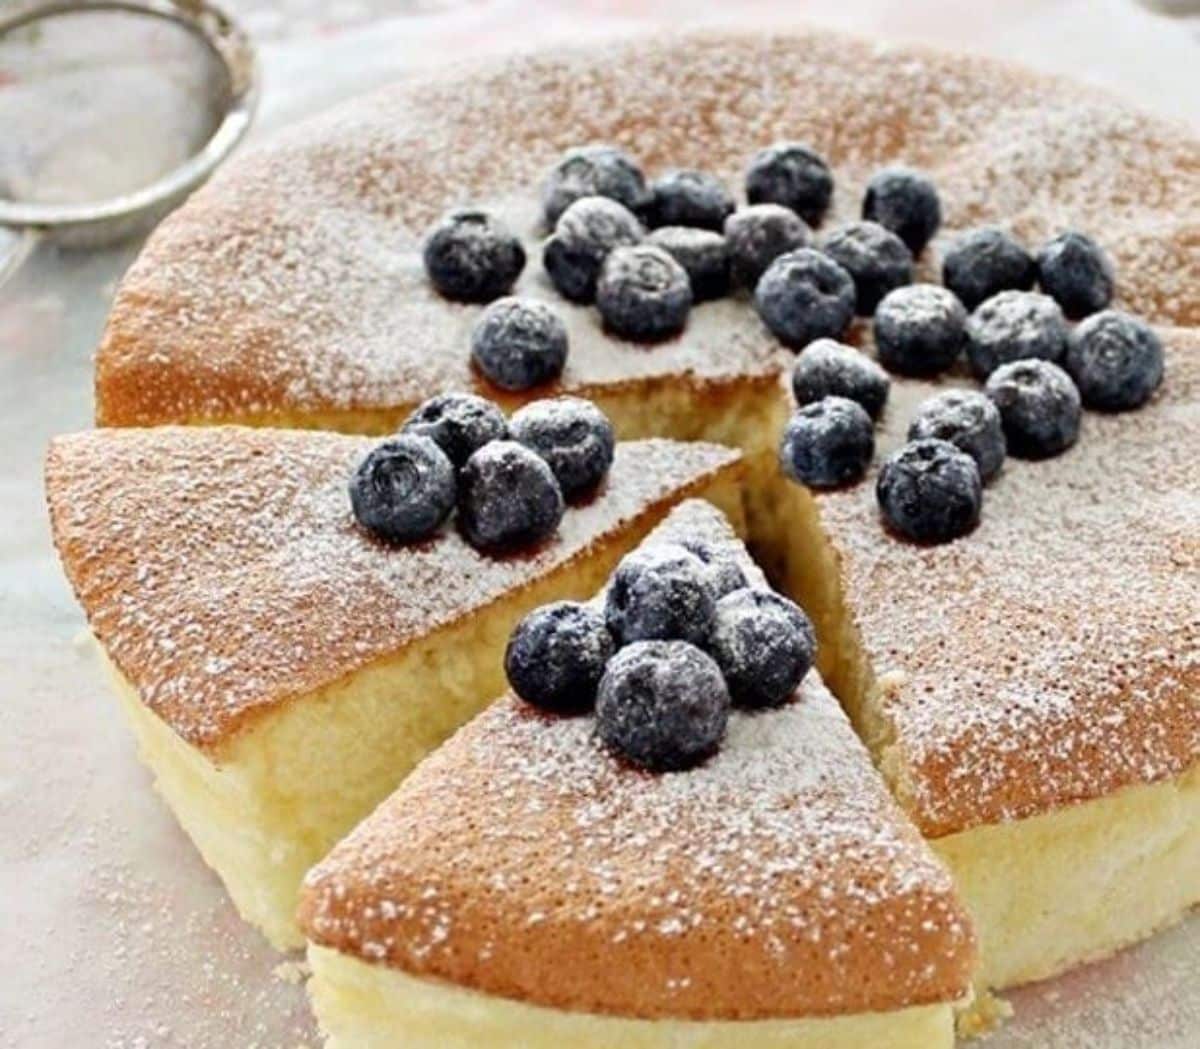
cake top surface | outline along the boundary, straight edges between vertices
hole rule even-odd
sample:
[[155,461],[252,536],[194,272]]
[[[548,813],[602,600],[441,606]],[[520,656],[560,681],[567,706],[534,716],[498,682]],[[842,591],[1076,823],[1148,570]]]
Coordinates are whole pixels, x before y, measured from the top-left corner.
[[946,546],[922,547],[887,536],[880,521],[873,483],[882,456],[900,443],[919,402],[936,390],[932,384],[894,381],[873,472],[855,488],[818,497],[823,526],[841,557],[842,583],[896,734],[884,763],[924,833],[936,836],[978,824],[1017,818],[1106,794],[1126,785],[1178,776],[1200,755],[1200,331],[1177,329],[1165,332],[1167,377],[1151,403],[1137,413],[1085,413],[1080,439],[1067,453],[1040,463],[1008,458],[999,477],[986,489],[981,523],[973,533]]
[[558,389],[585,393],[638,382],[730,383],[769,377],[787,360],[745,303],[724,301],[697,306],[683,335],[650,351],[604,337],[592,313],[559,300],[545,281],[537,247],[537,187],[542,174],[566,147],[604,140],[626,147],[652,175],[674,166],[708,169],[740,190],[744,166],[753,151],[781,137],[806,141],[829,159],[837,179],[834,207],[824,226],[855,217],[867,177],[880,165],[897,160],[919,166],[937,182],[945,205],[945,229],[922,261],[923,273],[937,273],[940,250],[956,231],[985,221],[1004,224],[1032,243],[1068,225],[1092,231],[1118,264],[1118,300],[1158,323],[1200,323],[1200,145],[1185,133],[1076,86],[976,57],[965,58],[811,32],[775,36],[703,34],[520,57],[410,81],[354,101],[242,155],[160,226],[122,284],[97,362],[97,416],[105,424],[314,417],[356,426],[352,413],[413,405],[432,393],[478,384],[468,364],[467,334],[480,309],[448,303],[432,293],[422,270],[419,247],[427,227],[448,207],[473,203],[498,210],[524,238],[531,258],[516,290],[556,301],[571,330],[571,354]]
[[568,509],[555,536],[530,552],[500,558],[478,552],[449,525],[424,544],[388,548],[355,524],[347,492],[348,476],[374,443],[369,439],[303,431],[167,427],[144,430],[96,430],[55,439],[45,468],[53,533],[64,567],[100,644],[147,705],[189,743],[210,749],[229,739],[256,714],[344,677],[578,560],[637,521],[651,522],[680,497],[694,492],[739,461],[737,452],[711,445],[653,440],[619,444],[608,480],[590,503]]
[[[686,772],[651,776],[622,765],[595,739],[593,718],[543,716],[511,695],[498,701],[433,755],[307,878],[301,905],[301,923],[312,941],[408,972],[551,1007],[628,1016],[718,1019],[823,1016],[955,999],[967,991],[975,944],[946,872],[900,813],[833,697],[812,671],[789,703],[771,712],[733,714],[724,746],[706,764]],[[702,537],[725,545],[737,542],[725,519],[705,502],[682,503],[647,540]],[[752,578],[762,579],[737,544]]]

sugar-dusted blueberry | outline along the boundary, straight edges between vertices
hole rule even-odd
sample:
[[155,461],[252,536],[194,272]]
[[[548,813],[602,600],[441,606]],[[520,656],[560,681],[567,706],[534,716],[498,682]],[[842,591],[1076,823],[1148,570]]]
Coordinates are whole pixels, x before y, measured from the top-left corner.
[[568,339],[565,325],[555,310],[546,303],[527,298],[505,297],[492,303],[486,308],[473,329],[471,345],[472,359],[483,375],[496,385],[508,391],[523,391],[557,378],[562,372],[568,352]]
[[1078,435],[1081,415],[1080,395],[1070,376],[1058,365],[1041,359],[1031,358],[1002,365],[993,372],[986,382],[985,391],[996,405],[1000,413],[1010,454],[1029,459],[1044,459],[1058,454],[1075,443]]
[[779,706],[790,697],[812,666],[816,645],[815,633],[807,616],[795,603],[769,589],[745,588],[729,594],[718,602],[715,625],[708,650],[721,669],[734,707],[763,708]]
[[998,293],[979,305],[967,320],[967,356],[973,372],[980,380],[985,379],[999,365],[1026,358],[1038,358],[1058,362],[1066,351],[1068,329],[1061,309],[1053,299],[1037,292],[1009,290]]
[[649,201],[644,212],[646,223],[652,228],[667,226],[695,227],[720,232],[728,215],[733,212],[735,205],[732,195],[722,181],[711,174],[694,170],[673,170],[652,182]]
[[429,278],[440,293],[450,299],[466,302],[488,302],[509,291],[525,266],[526,256],[520,241],[499,219],[482,210],[462,209],[450,212],[432,229],[425,242],[423,254],[424,264]]
[[981,479],[985,484],[998,473],[1006,456],[1006,444],[1001,417],[996,405],[984,393],[974,390],[950,389],[932,396],[921,404],[910,425],[907,436],[910,441],[931,438],[948,441],[973,458],[979,470]]
[[505,668],[508,681],[518,696],[537,707],[556,713],[578,713],[591,709],[594,704],[599,683],[609,660],[615,652],[614,642],[599,611],[587,605],[571,601],[559,601],[536,609],[523,618],[510,636],[505,655]]
[[941,204],[935,185],[928,177],[910,168],[898,165],[878,170],[869,181],[864,197],[862,211],[863,218],[880,224],[894,233],[904,242],[915,257],[921,253],[937,231],[941,223]]
[[843,397],[831,396],[798,408],[785,427],[779,448],[779,461],[785,474],[798,482],[814,488],[832,488],[856,482],[864,475],[874,453],[874,436],[871,418],[859,403]]
[[590,144],[567,150],[546,177],[542,189],[543,218],[547,228],[552,228],[571,204],[584,197],[601,197],[613,200],[636,213],[646,205],[649,196],[643,174],[636,162],[623,150],[607,144]]
[[1134,409],[1144,404],[1161,383],[1164,371],[1164,351],[1159,337],[1145,321],[1122,311],[1106,310],[1088,318],[1077,326],[1071,336],[1066,356],[1066,367],[1078,387],[1083,403],[1091,408],[1112,411]]
[[914,270],[911,252],[896,234],[875,222],[861,221],[845,224],[831,231],[822,241],[821,248],[851,275],[856,291],[856,313],[865,316],[872,315],[881,299],[893,289],[912,283]]
[[945,288],[930,284],[916,284],[894,289],[877,306],[873,322],[873,331],[879,360],[888,371],[907,376],[931,376],[948,369],[960,355],[966,340],[967,312],[957,297]]
[[732,281],[735,285],[754,290],[760,278],[774,260],[785,253],[805,246],[809,243],[811,232],[807,224],[792,209],[776,204],[761,204],[740,208],[726,220],[724,232],[730,259]]
[[777,257],[759,281],[755,291],[755,306],[760,317],[775,336],[790,348],[801,349],[818,338],[838,338],[846,331],[853,318],[855,306],[855,287],[850,275],[828,255],[814,249],[801,248]]
[[746,176],[746,194],[750,204],[773,203],[790,208],[812,226],[818,224],[829,207],[834,187],[832,172],[824,159],[807,145],[793,142],[780,142],[760,150],[751,160]]
[[906,538],[923,543],[947,542],[970,532],[978,522],[982,504],[982,482],[975,460],[950,442],[934,438],[926,438],[909,442],[884,460],[877,479],[876,494],[884,519],[893,530]]
[[490,441],[504,439],[509,435],[508,425],[503,413],[495,403],[477,395],[463,392],[453,392],[436,396],[425,401],[410,415],[401,428],[401,433],[428,437],[435,441],[456,467],[461,467],[473,452]]
[[677,226],[663,226],[648,235],[646,242],[662,249],[674,258],[686,271],[691,285],[694,301],[698,302],[722,297],[729,292],[731,273],[730,257],[726,240],[722,234],[705,229]]
[[971,310],[998,292],[1011,289],[1028,290],[1032,288],[1036,277],[1036,266],[1032,257],[1016,240],[998,227],[982,227],[966,232],[955,239],[943,258],[943,284],[958,296],[967,309]]
[[648,639],[685,640],[703,647],[709,638],[715,613],[716,593],[708,567],[690,550],[675,543],[656,543],[639,548],[622,559],[613,575],[606,596],[606,622],[618,645]]
[[349,485],[349,493],[353,514],[362,526],[385,541],[396,543],[412,542],[430,536],[445,520],[455,505],[456,489],[454,466],[442,450],[431,438],[415,435],[401,435],[382,442],[369,452],[352,475]]
[[564,512],[564,502],[560,487],[548,464],[534,452],[515,441],[503,440],[488,443],[471,455],[459,474],[458,511],[460,528],[469,542],[479,550],[500,552],[534,544],[549,537],[558,527]]
[[573,500],[593,492],[605,478],[613,461],[615,444],[614,429],[608,417],[591,401],[574,397],[561,397],[532,402],[519,410],[512,416],[510,427],[514,439],[540,455],[550,466],[566,499]]
[[708,579],[713,589],[714,595],[718,600],[725,595],[748,585],[745,574],[736,556],[729,550],[712,543],[698,539],[680,540],[679,545],[694,554],[706,568]]
[[810,343],[797,357],[792,376],[792,386],[797,404],[802,406],[830,396],[844,397],[859,403],[873,419],[877,419],[882,411],[888,397],[890,382],[887,374],[881,367],[859,350],[831,339],[823,338]]
[[610,660],[599,686],[596,705],[596,727],[599,738],[616,756],[651,772],[678,771],[693,767],[716,752],[725,734],[730,706],[730,696],[719,667],[711,657],[693,645],[680,641],[641,641],[622,649]]
[[685,326],[693,299],[687,272],[669,253],[651,244],[615,248],[605,261],[597,284],[596,304],[607,330],[623,338],[646,342],[657,341],[677,334]]
[[602,197],[586,197],[578,200],[563,212],[552,234],[543,245],[543,265],[554,286],[566,299],[581,303],[590,303],[594,300],[597,280],[605,259],[614,248],[640,243],[645,232],[634,214],[618,202]]
[[1107,255],[1094,240],[1079,232],[1069,231],[1056,236],[1041,247],[1036,256],[1038,281],[1043,291],[1055,299],[1068,317],[1079,318],[1106,308],[1112,299],[1115,279],[1112,263]]

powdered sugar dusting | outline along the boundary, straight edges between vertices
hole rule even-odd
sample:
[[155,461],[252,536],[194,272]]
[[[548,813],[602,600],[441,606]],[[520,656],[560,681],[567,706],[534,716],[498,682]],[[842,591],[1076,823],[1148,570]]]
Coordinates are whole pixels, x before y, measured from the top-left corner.
[[[1156,781],[1180,773],[1200,757],[1200,356],[1200,339],[1194,331],[1167,331],[1167,377],[1159,395],[1143,410],[1120,415],[1086,412],[1078,445],[1056,459],[1035,463],[1008,458],[998,479],[985,490],[982,523],[974,534],[944,547],[920,548],[887,536],[879,521],[872,478],[853,490],[819,497],[823,523],[842,556],[846,597],[877,675],[896,678],[885,705],[894,725],[906,782],[900,786],[923,831],[935,835],[1099,796],[1131,783]],[[901,442],[918,403],[936,390],[930,383],[894,382],[880,441],[883,455]]]
[[1003,223],[1033,242],[1072,224],[1094,233],[1119,266],[1119,298],[1157,322],[1200,323],[1200,146],[1185,133],[1065,83],[975,58],[965,60],[903,47],[882,48],[823,32],[780,36],[693,36],[518,58],[400,85],[334,110],[239,158],[159,229],[124,282],[98,362],[98,401],[101,420],[123,424],[393,407],[478,382],[468,366],[467,332],[480,310],[444,302],[431,292],[421,270],[418,245],[429,224],[447,207],[472,202],[497,209],[525,238],[531,259],[517,291],[553,300],[566,316],[573,349],[560,388],[566,393],[681,374],[709,383],[769,373],[785,359],[743,301],[698,306],[683,336],[651,351],[604,337],[592,311],[570,306],[553,294],[540,268],[536,212],[539,178],[564,148],[588,141],[613,141],[640,158],[651,175],[676,165],[714,171],[740,192],[743,167],[752,151],[782,136],[808,141],[828,157],[839,181],[830,223],[856,217],[863,188],[874,168],[897,160],[923,167],[937,182],[945,201],[946,228],[922,263],[928,277],[952,232],[985,221]]
[[294,431],[162,428],[154,430],[97,431],[58,439],[50,452],[47,484],[57,546],[94,632],[146,703],[188,741],[203,746],[222,740],[252,712],[323,686],[464,617],[571,562],[670,498],[700,485],[736,459],[736,453],[710,445],[684,445],[659,440],[620,445],[606,485],[592,502],[569,510],[555,536],[530,553],[506,557],[482,555],[449,526],[425,544],[391,548],[370,538],[353,520],[346,488],[351,471],[373,443],[366,439]]
[[[733,713],[726,742],[711,761],[689,772],[653,776],[623,766],[596,740],[592,718],[546,718],[512,697],[499,701],[426,762],[396,794],[308,877],[303,911],[309,937],[414,972],[545,1004],[633,1015],[740,1018],[879,1009],[955,996],[964,991],[972,939],[953,897],[949,878],[895,806],[837,704],[813,672],[785,707],[756,714]],[[704,503],[685,503],[649,539],[698,537],[730,543],[732,534],[718,513]]]

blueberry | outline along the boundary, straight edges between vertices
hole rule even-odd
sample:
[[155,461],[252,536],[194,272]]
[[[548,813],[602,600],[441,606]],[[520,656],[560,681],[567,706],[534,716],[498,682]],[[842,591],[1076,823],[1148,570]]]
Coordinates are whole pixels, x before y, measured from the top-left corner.
[[752,159],[746,175],[746,194],[750,204],[773,203],[790,208],[812,226],[818,224],[828,208],[833,194],[833,176],[825,160],[808,146],[792,142],[781,142],[759,151]]
[[562,214],[553,233],[545,243],[543,250],[543,264],[550,279],[560,293],[569,300],[585,304],[594,301],[597,280],[605,259],[615,247],[640,243],[645,233],[636,217],[626,208],[617,202],[601,197],[585,197],[575,202]]
[[548,464],[534,452],[511,440],[490,442],[472,454],[462,469],[459,479],[458,508],[460,526],[467,540],[478,549],[497,552],[534,544],[550,536],[559,525],[564,511],[564,502],[560,488]]
[[774,260],[759,281],[755,293],[756,309],[765,324],[780,341],[794,349],[801,349],[818,338],[838,338],[845,332],[853,318],[855,303],[854,283],[849,274],[830,257],[814,249],[802,248],[787,253]]
[[512,633],[505,654],[505,669],[510,685],[521,698],[538,707],[555,713],[578,713],[591,709],[606,665],[616,649],[600,611],[586,605],[570,601],[560,601],[536,609],[524,617]]
[[727,727],[730,698],[721,670],[711,658],[694,645],[679,641],[640,641],[621,650],[610,661],[599,686],[596,707],[596,728],[600,739],[614,754],[637,766],[653,772],[679,771],[695,766],[717,751]]
[[485,309],[472,332],[472,358],[479,369],[492,383],[508,391],[523,391],[557,378],[561,375],[566,360],[568,345],[566,328],[557,313],[547,304],[530,299],[506,297],[494,302]]
[[709,638],[715,614],[716,595],[709,569],[695,554],[677,543],[660,543],[642,547],[622,559],[613,575],[606,597],[606,622],[618,646],[641,640],[682,640],[704,646]]
[[439,395],[425,401],[410,415],[401,428],[401,433],[428,437],[435,441],[456,467],[461,467],[473,452],[490,441],[503,439],[509,436],[508,425],[499,407],[485,398],[469,393],[456,392]]
[[836,261],[853,279],[856,291],[856,312],[864,316],[870,316],[887,293],[900,286],[911,284],[913,277],[913,260],[910,251],[898,236],[877,223],[863,221],[846,224],[830,232],[821,243],[822,250]]
[[542,190],[543,217],[547,228],[552,228],[571,204],[584,197],[601,197],[613,200],[635,213],[645,206],[649,198],[643,174],[637,164],[623,151],[610,145],[592,144],[568,150],[546,177]]
[[698,539],[680,540],[679,544],[698,558],[706,568],[706,575],[717,600],[732,592],[748,585],[744,571],[733,553],[714,544]]
[[729,292],[731,270],[729,253],[725,236],[709,230],[678,226],[665,226],[653,231],[647,238],[646,242],[662,249],[674,258],[686,271],[691,285],[694,301],[698,302],[722,297]]
[[858,403],[843,397],[831,396],[799,408],[785,427],[779,449],[779,461],[784,472],[793,479],[810,487],[829,488],[856,482],[864,475],[874,453],[874,435],[870,416]]
[[1037,270],[1034,261],[1021,245],[1001,229],[990,227],[983,227],[962,234],[954,242],[943,258],[943,284],[956,294],[968,310],[972,310],[982,302],[998,292],[1011,289],[1029,291],[1033,286]]
[[358,522],[375,535],[389,542],[402,543],[423,539],[435,531],[449,515],[455,504],[456,490],[454,467],[440,447],[430,437],[403,435],[385,441],[374,448],[362,461],[351,478],[349,492],[353,512]]
[[987,483],[999,472],[1006,455],[1006,444],[1000,412],[987,396],[979,391],[953,389],[937,394],[921,404],[909,427],[908,436],[909,441],[932,438],[948,441],[975,459],[982,482]]
[[789,208],[773,204],[762,204],[739,209],[725,221],[724,233],[730,258],[732,280],[736,285],[754,290],[762,275],[776,258],[788,252],[805,246],[809,243],[811,231],[804,221]]
[[734,200],[725,185],[717,178],[704,172],[691,170],[670,171],[653,182],[649,199],[644,213],[647,225],[652,228],[668,226],[694,227],[720,232],[728,215],[734,211]]
[[692,303],[692,293],[687,273],[667,252],[652,244],[615,248],[605,261],[597,286],[596,303],[606,328],[620,337],[643,342],[657,341],[677,334],[685,326]]
[[885,371],[867,356],[854,348],[830,339],[820,339],[812,343],[799,354],[792,374],[792,386],[797,404],[802,406],[830,396],[839,396],[858,402],[874,420],[878,418],[888,398],[890,381]]
[[1039,358],[1052,361],[1060,360],[1066,349],[1068,331],[1065,319],[1057,303],[1048,296],[1033,292],[1011,290],[997,293],[978,306],[967,322],[967,356],[973,372],[980,380],[985,379],[999,365],[1026,358]]
[[1107,410],[1123,410],[1137,408],[1146,402],[1162,381],[1164,369],[1163,346],[1157,334],[1142,320],[1122,311],[1106,310],[1083,321],[1072,334],[1066,356],[1066,367],[1077,385],[1084,404],[1092,408]]
[[716,619],[709,651],[724,675],[733,705],[748,708],[777,707],[788,699],[812,666],[816,644],[812,624],[802,610],[788,599],[770,590],[745,588],[732,593],[718,601]]
[[466,302],[488,302],[509,291],[524,268],[526,257],[520,242],[501,221],[484,211],[463,209],[450,212],[432,230],[425,243],[423,257],[428,276],[439,292],[450,299]]
[[921,253],[939,228],[941,221],[941,206],[937,191],[932,181],[917,171],[899,165],[878,170],[869,181],[863,202],[862,215],[864,219],[876,222],[895,233],[906,245],[915,257]]
[[1029,459],[1041,459],[1056,455],[1072,445],[1078,436],[1081,412],[1080,395],[1069,375],[1057,365],[1041,359],[1031,358],[1000,366],[988,378],[984,390],[999,409],[1009,450],[1012,454]]
[[536,401],[517,411],[512,417],[511,428],[513,438],[545,459],[557,479],[565,498],[571,500],[592,493],[605,478],[613,461],[615,441],[614,429],[608,417],[590,401],[573,397],[563,397],[555,399]]
[[891,372],[912,376],[930,376],[949,369],[961,353],[966,337],[967,312],[953,292],[932,284],[916,284],[891,291],[878,305],[873,322],[873,333],[879,360]]
[[1037,254],[1036,261],[1039,284],[1044,291],[1056,300],[1067,316],[1074,318],[1083,317],[1107,307],[1112,299],[1115,279],[1112,264],[1108,257],[1092,239],[1079,232],[1065,232],[1046,243]]
[[917,542],[934,543],[945,542],[969,533],[978,522],[982,503],[982,482],[975,460],[949,442],[934,437],[909,442],[883,461],[877,481],[876,494],[883,515],[890,527],[903,536]]

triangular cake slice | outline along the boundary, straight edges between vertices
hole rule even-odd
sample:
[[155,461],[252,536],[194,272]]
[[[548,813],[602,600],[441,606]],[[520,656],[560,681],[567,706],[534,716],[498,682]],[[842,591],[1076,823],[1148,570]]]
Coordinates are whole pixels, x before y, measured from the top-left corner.
[[604,488],[586,505],[569,509],[556,535],[532,552],[500,559],[480,554],[450,528],[419,546],[390,548],[370,538],[353,520],[347,492],[347,477],[374,442],[342,435],[229,427],[94,431],[57,439],[48,453],[47,488],[55,542],[72,585],[113,670],[126,710],[161,791],[208,862],[220,874],[241,913],[280,947],[303,942],[295,925],[296,893],[304,872],[396,786],[417,761],[503,689],[502,651],[512,626],[527,610],[548,600],[590,594],[611,569],[680,499],[701,493],[740,515],[739,454],[717,446],[653,440],[620,445]]
[[[312,993],[319,1018],[334,1047],[516,1046],[557,1048],[786,1046],[790,1049],[936,1049],[953,1045],[952,1005],[968,992],[974,956],[973,934],[947,873],[897,807],[837,703],[814,670],[784,707],[759,713],[734,713],[721,750],[698,769],[659,776],[638,771],[616,760],[595,738],[594,718],[544,716],[509,693],[464,728],[432,756],[305,880],[300,919],[311,943]],[[696,538],[733,546],[735,532],[717,510],[698,499],[678,506],[648,540]],[[738,543],[737,550],[752,579],[762,580]]]

